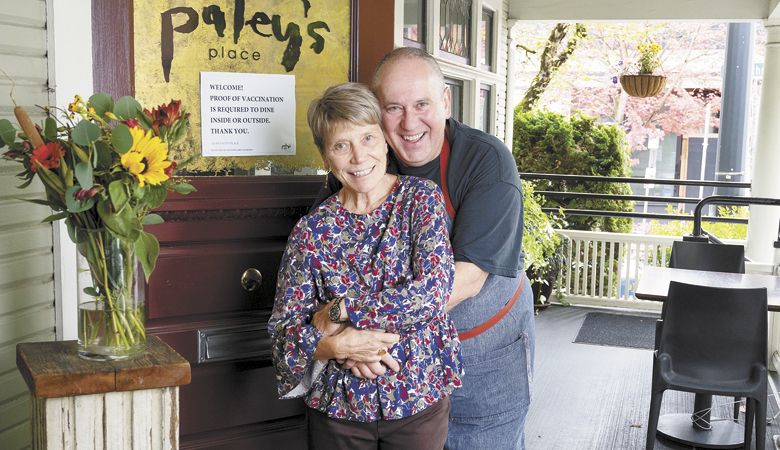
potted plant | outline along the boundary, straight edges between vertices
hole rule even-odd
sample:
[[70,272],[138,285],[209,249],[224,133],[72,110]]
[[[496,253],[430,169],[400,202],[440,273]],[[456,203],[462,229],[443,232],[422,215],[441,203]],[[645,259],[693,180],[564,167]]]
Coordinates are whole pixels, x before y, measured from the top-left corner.
[[637,72],[636,74],[625,74],[620,77],[620,84],[628,95],[641,98],[654,96],[659,94],[664,88],[666,84],[666,76],[654,74],[654,71],[660,67],[660,56],[661,46],[656,42],[649,38],[644,42],[638,44],[637,48],[639,55],[635,65]]
[[522,248],[525,258],[525,271],[530,280],[534,297],[535,309],[539,310],[549,306],[549,299],[563,260],[560,237],[554,229],[562,226],[563,219],[557,215],[549,215],[543,212],[539,199],[535,196],[533,184],[527,181],[521,181],[523,193],[524,211],[524,231]]

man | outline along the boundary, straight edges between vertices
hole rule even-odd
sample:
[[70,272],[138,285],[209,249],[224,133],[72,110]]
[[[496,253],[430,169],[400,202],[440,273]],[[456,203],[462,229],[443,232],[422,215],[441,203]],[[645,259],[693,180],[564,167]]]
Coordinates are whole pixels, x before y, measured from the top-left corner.
[[[449,429],[446,448],[452,450],[493,450],[524,449],[523,428],[530,401],[529,381],[532,368],[534,342],[533,305],[530,286],[524,275],[521,246],[523,226],[521,185],[514,159],[504,144],[494,136],[467,127],[450,118],[451,94],[436,60],[419,48],[398,48],[387,54],[377,67],[371,86],[380,103],[386,140],[392,149],[390,170],[401,174],[428,178],[436,182],[443,191],[451,221],[450,238],[456,263],[454,287],[447,308],[461,337],[465,375],[463,386],[452,395]],[[385,371],[379,365],[356,364],[352,369],[371,379]],[[339,188],[331,183],[331,193]]]

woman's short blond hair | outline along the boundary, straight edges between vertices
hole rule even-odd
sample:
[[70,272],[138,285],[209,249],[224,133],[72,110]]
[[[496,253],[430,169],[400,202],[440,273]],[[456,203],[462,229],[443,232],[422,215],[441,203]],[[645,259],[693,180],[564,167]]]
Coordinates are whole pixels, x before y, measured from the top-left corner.
[[365,125],[381,124],[381,110],[377,99],[367,87],[359,83],[349,82],[329,87],[322,96],[311,101],[308,110],[307,119],[314,141],[320,152],[324,152],[326,139],[335,128],[344,124]]

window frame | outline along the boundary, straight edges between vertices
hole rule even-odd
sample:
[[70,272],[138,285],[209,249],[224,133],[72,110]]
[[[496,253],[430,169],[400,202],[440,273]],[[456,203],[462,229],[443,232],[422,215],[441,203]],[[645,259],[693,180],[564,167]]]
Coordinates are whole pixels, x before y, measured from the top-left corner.
[[[419,8],[419,3],[422,3],[422,23],[418,24],[422,29],[421,34],[418,29],[418,35],[421,39],[421,41],[415,41],[407,38],[404,34],[404,27],[406,23],[404,12],[406,11],[402,10],[401,33],[403,40],[403,46],[422,48],[425,49],[429,40],[429,22],[428,18],[430,17],[428,9],[429,4],[433,2],[426,0],[417,0]],[[405,8],[405,1],[403,2],[399,2],[403,8]]]
[[[478,99],[475,112],[476,116],[475,120],[474,127],[489,133],[495,129],[495,123],[496,119],[494,111],[496,110],[496,101],[495,103],[497,87],[495,85],[486,83],[480,83],[477,90],[477,99]],[[480,95],[482,91],[487,91],[487,101],[484,114],[488,115],[485,122],[484,117],[480,117],[480,109],[483,103]],[[480,126],[485,125],[485,130]]]
[[[493,9],[483,4],[482,3],[480,10],[480,15],[478,27],[477,26],[478,31],[476,51],[477,51],[477,66],[482,69],[492,72],[496,72],[497,50],[498,49],[497,42],[497,12]],[[491,18],[489,26],[490,27],[488,36],[489,38],[486,47],[487,47],[488,61],[486,65],[482,63],[483,54],[482,54],[480,29],[482,21],[482,14],[489,13]]]
[[[491,107],[498,111],[498,105],[504,105],[509,94],[507,85],[508,67],[504,68],[504,74],[500,73],[500,58],[505,58],[510,36],[501,34],[507,25],[503,0],[472,0],[472,18],[477,17],[481,20],[481,13],[484,8],[493,12],[493,40],[490,44],[490,50],[493,57],[491,67],[486,67],[480,64],[479,33],[480,20],[471,20],[471,40],[472,56],[469,64],[447,57],[447,53],[439,49],[440,4],[438,0],[427,0],[426,5],[426,44],[424,49],[437,60],[445,77],[463,82],[463,124],[477,128],[480,85],[492,85]],[[507,135],[507,130],[511,129],[510,114],[504,107],[503,114],[492,113],[488,132],[504,140]],[[394,32],[394,43],[396,47],[407,46],[403,37],[403,29],[404,19],[403,14],[404,2],[395,1],[395,19],[397,25]]]

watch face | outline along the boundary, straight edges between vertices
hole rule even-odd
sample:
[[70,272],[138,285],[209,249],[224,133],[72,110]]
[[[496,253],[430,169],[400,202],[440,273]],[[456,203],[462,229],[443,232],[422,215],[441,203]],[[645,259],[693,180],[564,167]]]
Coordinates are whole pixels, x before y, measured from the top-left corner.
[[340,316],[340,302],[335,302],[330,308],[328,312],[329,318],[332,322],[339,322]]

